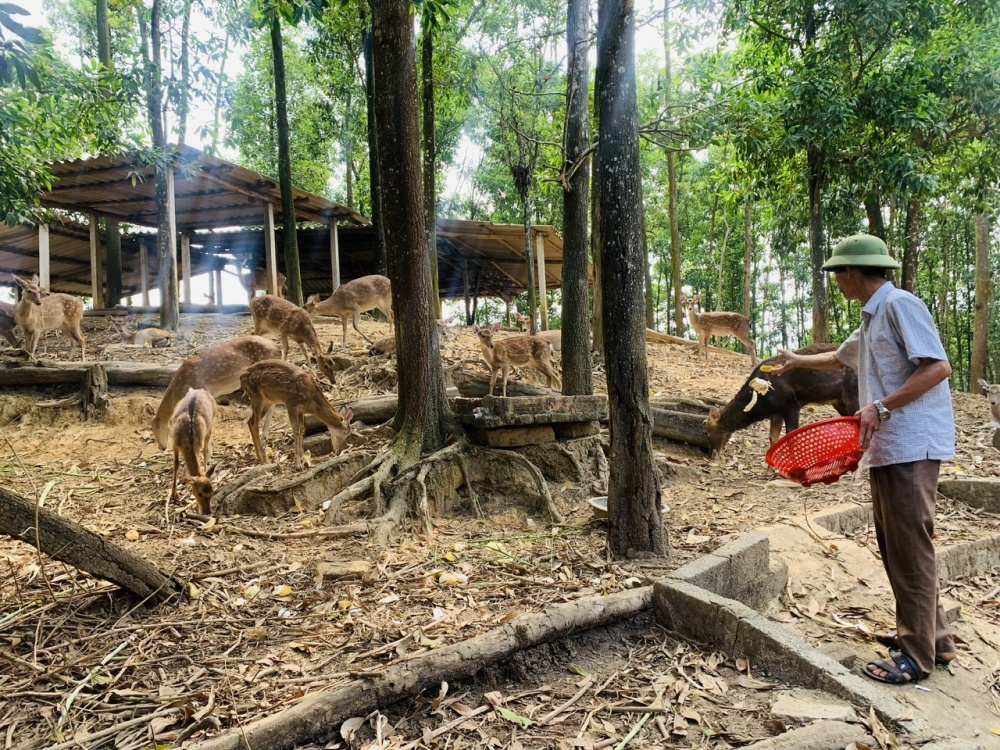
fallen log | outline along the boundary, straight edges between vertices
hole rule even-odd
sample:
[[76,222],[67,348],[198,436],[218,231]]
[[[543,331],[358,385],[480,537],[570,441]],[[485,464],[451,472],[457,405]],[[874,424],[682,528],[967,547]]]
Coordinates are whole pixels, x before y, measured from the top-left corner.
[[248,748],[289,749],[310,743],[324,743],[339,737],[339,725],[348,718],[364,715],[426,689],[438,687],[441,682],[472,678],[478,671],[531,647],[558,640],[570,633],[602,626],[633,616],[651,606],[653,587],[644,587],[601,597],[593,597],[550,607],[544,612],[520,616],[499,628],[469,640],[457,643],[399,662],[380,671],[355,680],[339,688],[310,695],[289,709],[238,728],[225,734],[194,745],[191,750],[244,750]]
[[700,414],[651,408],[654,423],[653,436],[687,443],[708,450],[710,446],[703,425],[706,414]]
[[[39,386],[65,384],[81,385],[93,363],[41,361],[36,364],[12,360],[4,360],[4,367],[0,367],[0,386]],[[116,361],[100,362],[107,375],[108,386],[140,386],[165,387],[180,364],[150,364],[138,362]]]
[[141,598],[161,602],[168,599],[182,589],[182,584],[161,571],[145,559],[135,556],[116,544],[75,523],[42,508],[37,509],[38,532],[36,537],[36,505],[20,495],[0,486],[0,532],[38,548],[50,557],[73,566],[93,576],[118,585]]

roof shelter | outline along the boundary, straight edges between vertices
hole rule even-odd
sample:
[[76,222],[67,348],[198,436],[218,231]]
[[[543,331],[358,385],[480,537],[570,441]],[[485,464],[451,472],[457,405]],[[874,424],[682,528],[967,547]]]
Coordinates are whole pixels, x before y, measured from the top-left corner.
[[[154,167],[134,155],[126,154],[52,164],[53,186],[41,196],[42,205],[89,217],[89,225],[68,219],[32,227],[0,227],[0,272],[27,275],[37,272],[43,285],[56,292],[92,296],[96,307],[113,306],[120,300],[104,300],[104,239],[96,218],[103,217],[138,227],[156,227]],[[186,146],[177,146],[171,177],[175,225],[180,238],[181,300],[190,303],[190,277],[214,271],[213,290],[221,290],[221,272],[234,256],[243,260],[248,268],[264,267],[275,271],[283,265],[280,188],[277,181]],[[439,284],[441,297],[498,296],[507,299],[527,289],[523,226],[445,219],[437,222]],[[329,294],[341,282],[374,272],[374,231],[366,218],[347,207],[296,188],[296,221],[313,223],[313,228],[297,228],[304,294]],[[134,231],[122,237],[122,294],[142,294],[147,305],[150,283],[158,274],[155,232]],[[540,291],[562,285],[562,240],[552,226],[532,227],[537,264],[544,274],[537,274]],[[230,231],[225,227],[254,227]]]

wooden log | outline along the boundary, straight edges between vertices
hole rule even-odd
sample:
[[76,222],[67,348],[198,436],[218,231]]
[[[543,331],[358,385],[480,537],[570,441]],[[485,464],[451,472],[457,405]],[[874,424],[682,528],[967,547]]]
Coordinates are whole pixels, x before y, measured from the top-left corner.
[[308,695],[295,705],[279,713],[242,726],[225,734],[194,745],[192,750],[242,750],[246,748],[267,748],[271,750],[285,750],[311,743],[321,744],[339,737],[339,725],[348,718],[361,716],[427,689],[436,688],[444,681],[451,683],[459,679],[470,679],[480,670],[525,649],[561,639],[567,634],[606,625],[635,615],[651,606],[653,588],[649,586],[600,597],[593,597],[548,607],[544,612],[523,615],[488,633],[410,658],[337,688]]
[[182,590],[182,584],[161,571],[145,559],[133,555],[121,547],[83,527],[42,508],[37,509],[38,536],[36,541],[36,505],[13,491],[0,487],[0,532],[38,548],[52,558],[73,566],[93,576],[118,585],[141,598],[162,602]]
[[[179,306],[179,312],[185,314],[244,314],[249,315],[249,307],[245,304],[214,305],[206,304],[181,302]],[[88,317],[103,317],[107,315],[146,314],[160,314],[160,306],[146,305],[127,306],[121,305],[113,308],[101,308],[84,311],[84,315]]]
[[686,443],[708,450],[710,446],[703,425],[705,415],[661,409],[651,408],[654,424],[653,432],[654,436]]
[[[93,363],[43,361],[36,364],[14,360],[4,360],[4,367],[0,367],[0,386],[39,386],[65,384],[79,384],[83,382],[85,374]],[[180,364],[150,364],[139,362],[115,361],[100,362],[107,375],[107,381],[109,386],[140,386],[165,387]]]
[[[699,341],[692,340],[658,332],[652,329],[647,328],[645,334],[646,342],[676,344],[683,345],[695,348],[699,347],[700,343]],[[716,352],[735,353],[730,350],[715,346],[710,344],[709,349]]]

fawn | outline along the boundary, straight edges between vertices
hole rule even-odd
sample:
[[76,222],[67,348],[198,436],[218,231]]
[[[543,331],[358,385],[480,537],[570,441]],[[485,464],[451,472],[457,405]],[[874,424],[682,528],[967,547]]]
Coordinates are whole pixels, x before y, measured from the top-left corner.
[[263,419],[265,437],[269,426],[271,408],[276,404],[285,403],[293,434],[295,469],[303,468],[303,454],[304,418],[306,414],[313,414],[326,424],[330,433],[334,455],[339,455],[344,449],[351,433],[350,422],[354,411],[348,407],[343,413],[335,410],[321,390],[315,377],[310,373],[290,363],[279,360],[257,362],[247,368],[240,378],[241,389],[251,402],[251,416],[248,423],[259,464],[266,464],[266,454],[261,435],[261,423]]
[[561,353],[561,330],[549,330],[545,331],[541,331],[534,335],[549,342],[552,346],[555,353]]
[[152,420],[152,431],[161,450],[167,447],[168,423],[178,402],[193,388],[203,388],[214,397],[233,392],[240,388],[240,376],[250,365],[261,360],[281,358],[281,351],[278,345],[261,336],[245,336],[228,340],[206,348],[184,360],[171,379]]
[[259,297],[255,297],[250,301],[249,305],[254,324],[254,335],[260,335],[271,332],[280,334],[282,349],[282,359],[288,360],[289,339],[298,344],[308,364],[310,351],[318,357],[321,351],[320,343],[309,313],[291,302],[276,296],[268,294]]
[[[253,300],[258,290],[268,291],[268,275],[266,269],[259,268],[245,271],[242,257],[236,256],[235,260],[237,269],[237,274],[241,285],[248,293],[248,304]],[[282,297],[286,286],[286,276],[280,272],[276,272],[277,283],[276,296]]]
[[383,275],[369,275],[352,280],[338,287],[328,299],[321,301],[319,295],[312,295],[303,307],[313,319],[318,315],[340,317],[343,325],[343,348],[347,349],[347,335],[348,315],[350,317],[354,328],[370,345],[373,341],[363,334],[358,327],[359,318],[361,313],[377,308],[385,315],[389,322],[390,333],[393,329],[393,319],[390,280]]
[[981,389],[986,392],[990,402],[990,408],[992,421],[983,425],[979,429],[1000,427],[1000,385],[996,384],[989,384],[984,378],[978,378],[977,383]]
[[517,322],[522,332],[529,332],[531,327],[531,318],[516,311],[513,311],[513,316]]
[[61,329],[71,340],[69,359],[73,359],[77,346],[81,348],[81,361],[85,361],[85,342],[81,327],[83,312],[83,304],[80,299],[67,294],[52,294],[40,287],[37,274],[32,277],[31,281],[26,281],[12,274],[15,281],[22,289],[21,299],[14,307],[14,320],[21,328],[25,338],[25,348],[31,358],[35,360],[35,351],[41,335],[50,330]]
[[148,328],[133,330],[128,329],[128,321],[120,322],[114,316],[108,315],[106,317],[120,337],[122,342],[128,345],[140,347],[161,347],[170,346],[176,336],[174,332],[158,328]]
[[680,296],[681,304],[686,306],[690,325],[699,338],[700,346],[704,352],[707,362],[708,356],[708,344],[710,336],[732,336],[738,339],[748,350],[752,358],[752,366],[757,367],[757,360],[754,343],[749,339],[750,322],[747,317],[738,313],[725,311],[697,313],[696,306],[702,295],[699,293],[692,298]]
[[517,336],[494,342],[494,334],[500,330],[500,324],[496,323],[491,327],[481,328],[474,325],[474,331],[479,337],[483,356],[491,368],[491,377],[489,394],[492,395],[498,376],[502,370],[503,375],[502,394],[506,398],[506,388],[511,365],[521,367],[529,364],[546,376],[549,389],[555,383],[557,388],[561,388],[561,380],[552,365],[553,347],[550,342],[535,336]]
[[174,460],[171,499],[176,501],[178,495],[177,490],[178,468],[182,456],[188,474],[180,481],[190,485],[198,503],[199,513],[206,515],[211,514],[211,501],[214,491],[211,479],[215,466],[209,466],[212,451],[211,444],[212,423],[214,418],[215,400],[207,390],[190,388],[187,393],[177,404],[169,421],[170,442],[174,453]]
[[[396,348],[396,342],[394,334],[380,338],[374,341],[369,349],[369,356],[384,356],[388,358],[395,354]],[[453,319],[453,317],[446,320],[438,319],[435,326],[435,333],[438,338],[439,344],[442,338],[447,338],[447,327]]]
[[14,305],[10,303],[0,301],[0,333],[12,348],[19,349],[20,345],[14,334],[14,329],[16,325],[14,315]]

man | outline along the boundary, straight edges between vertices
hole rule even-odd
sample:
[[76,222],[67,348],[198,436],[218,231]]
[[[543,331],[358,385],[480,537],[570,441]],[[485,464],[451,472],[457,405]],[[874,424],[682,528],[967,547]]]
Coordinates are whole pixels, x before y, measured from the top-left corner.
[[849,366],[858,372],[860,439],[869,468],[874,520],[879,551],[896,601],[896,631],[879,637],[878,641],[899,651],[865,665],[866,676],[895,685],[915,682],[929,676],[936,662],[946,662],[955,657],[955,647],[939,600],[934,548],[932,541],[937,482],[941,460],[954,456],[954,423],[948,379],[952,371],[931,316],[922,301],[886,280],[886,270],[900,268],[881,239],[861,233],[841,240],[822,269],[834,273],[838,287],[847,299],[862,301],[862,325],[834,352],[806,355],[778,349],[785,361],[775,374],[799,367],[826,369]]

